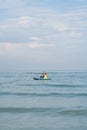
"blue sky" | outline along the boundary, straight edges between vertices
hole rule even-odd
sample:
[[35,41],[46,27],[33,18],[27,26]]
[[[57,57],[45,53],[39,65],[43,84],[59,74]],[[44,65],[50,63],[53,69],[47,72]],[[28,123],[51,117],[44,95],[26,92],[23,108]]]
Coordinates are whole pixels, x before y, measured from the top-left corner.
[[87,53],[87,0],[13,0],[15,1],[9,0],[0,0],[0,70],[9,70],[7,71],[14,70],[61,70],[87,70],[87,57],[86,59]]

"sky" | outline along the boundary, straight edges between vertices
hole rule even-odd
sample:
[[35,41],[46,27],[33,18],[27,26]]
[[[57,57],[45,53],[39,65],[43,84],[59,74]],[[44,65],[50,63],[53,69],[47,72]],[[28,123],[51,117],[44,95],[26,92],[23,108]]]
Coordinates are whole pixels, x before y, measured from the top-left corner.
[[47,70],[45,71],[52,70],[87,70],[87,0],[0,0],[0,71],[9,71],[14,70],[16,71],[20,70],[20,71],[24,70],[28,71],[39,70]]

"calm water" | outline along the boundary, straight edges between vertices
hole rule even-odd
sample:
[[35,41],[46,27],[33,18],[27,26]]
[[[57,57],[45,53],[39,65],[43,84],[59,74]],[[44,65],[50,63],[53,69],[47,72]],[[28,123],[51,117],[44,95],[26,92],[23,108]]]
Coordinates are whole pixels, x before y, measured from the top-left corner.
[[47,73],[50,79],[51,77],[52,79],[53,80],[43,81],[36,81],[31,78],[36,77],[37,77],[41,74],[39,73],[23,72],[19,73],[15,72],[12,72],[8,73],[0,73],[0,130],[87,130],[87,72],[49,72]]

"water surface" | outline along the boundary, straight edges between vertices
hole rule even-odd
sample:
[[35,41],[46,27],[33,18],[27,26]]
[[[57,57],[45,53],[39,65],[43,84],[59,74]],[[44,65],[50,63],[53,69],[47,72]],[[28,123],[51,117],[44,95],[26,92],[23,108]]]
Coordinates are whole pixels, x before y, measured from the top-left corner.
[[24,72],[18,73],[20,72],[12,72],[8,73],[6,72],[2,72],[4,73],[0,73],[0,130],[87,130],[87,72],[49,72],[47,73],[50,79],[52,80],[42,81],[43,80],[37,81],[33,80],[33,77],[39,77],[40,73]]

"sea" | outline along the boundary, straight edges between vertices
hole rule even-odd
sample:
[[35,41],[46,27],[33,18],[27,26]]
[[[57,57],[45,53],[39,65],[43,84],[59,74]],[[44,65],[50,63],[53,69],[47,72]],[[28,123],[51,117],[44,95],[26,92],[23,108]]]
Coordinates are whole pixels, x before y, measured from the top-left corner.
[[32,72],[24,71],[26,72],[0,72],[0,130],[87,130],[87,71],[71,71],[67,72],[63,71],[48,71],[47,73],[48,77],[52,80],[33,80],[34,77],[39,77],[41,73],[40,71]]

